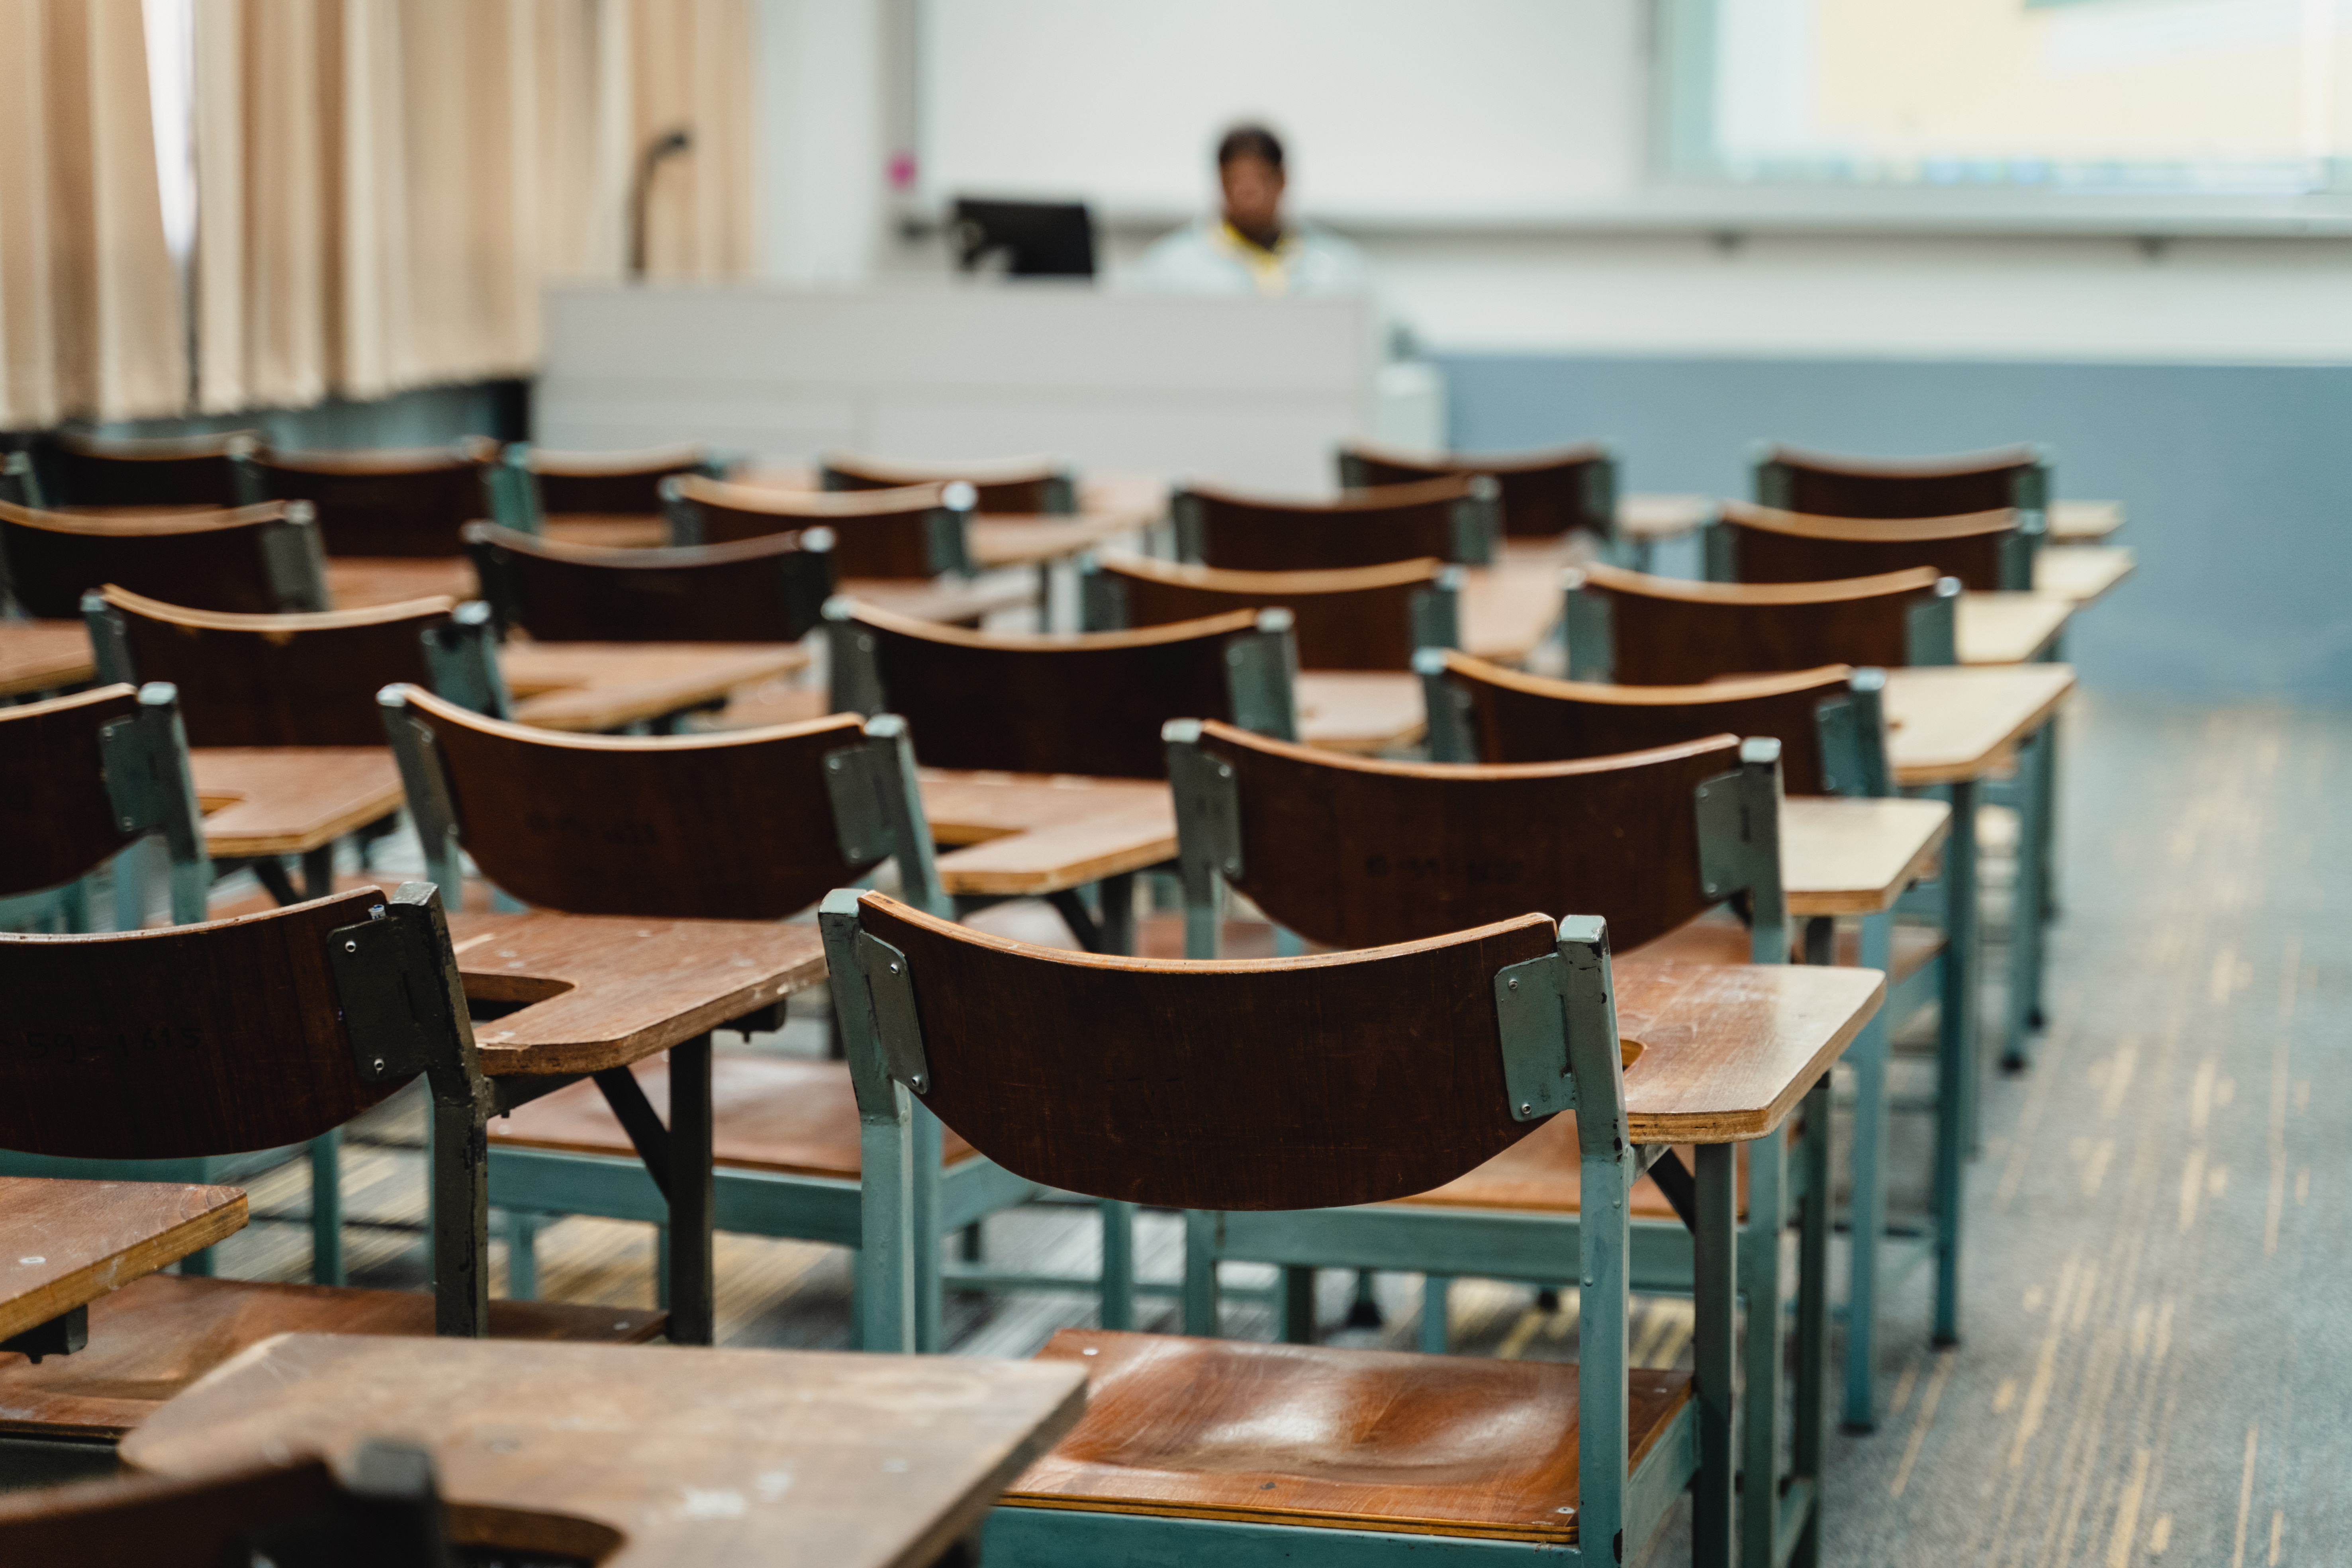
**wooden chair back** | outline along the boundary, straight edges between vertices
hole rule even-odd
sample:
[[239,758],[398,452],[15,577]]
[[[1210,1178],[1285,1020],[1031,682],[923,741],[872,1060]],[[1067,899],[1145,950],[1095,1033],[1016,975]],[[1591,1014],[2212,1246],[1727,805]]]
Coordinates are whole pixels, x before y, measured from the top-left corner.
[[835,709],[842,711],[901,713],[912,726],[922,764],[938,767],[1147,778],[1164,777],[1166,757],[1160,729],[1171,718],[1205,714],[1286,737],[1297,733],[1291,687],[1297,667],[1286,611],[1244,611],[1167,626],[1114,633],[1000,637],[940,626],[838,598],[826,606]]
[[202,891],[210,873],[174,689],[154,683],[142,689],[120,683],[49,700],[0,710],[0,899],[49,889],[80,879],[149,833],[162,833],[175,867],[202,868],[193,909],[175,895],[175,919],[203,920]]
[[22,1564],[72,1563],[77,1568],[248,1568],[257,1556],[284,1568],[324,1568],[332,1563],[366,1564],[370,1568],[447,1568],[446,1521],[434,1482],[429,1453],[404,1444],[370,1442],[353,1457],[354,1482],[347,1487],[323,1458],[310,1457],[191,1479],[138,1473],[0,1496],[0,1560]]
[[928,579],[947,572],[970,573],[965,531],[975,500],[971,486],[952,483],[849,492],[793,491],[733,484],[690,476],[663,481],[663,492],[674,545],[712,545],[825,526],[835,531],[835,569],[841,578]]
[[2019,446],[1959,456],[1876,459],[1835,456],[1783,446],[1765,446],[1754,458],[1754,500],[1764,506],[1821,517],[1869,518],[1939,518],[2009,509],[2046,511],[2051,486],[2049,450],[2039,446]]
[[1816,583],[1927,567],[1959,581],[1967,591],[2031,591],[2033,552],[2042,533],[2042,514],[2010,509],[1949,517],[1880,519],[1815,516],[1727,501],[1722,503],[1706,538],[1710,579],[1744,583]]
[[887,716],[864,724],[850,713],[772,728],[707,736],[614,737],[552,732],[482,717],[410,685],[380,694],[381,724],[394,748],[431,876],[450,901],[461,897],[455,848],[460,844],[492,883],[530,905],[574,913],[694,919],[783,920],[896,854],[909,898],[940,908],[933,852],[917,790],[904,722]]
[[0,502],[0,602],[12,595],[26,615],[38,618],[68,618],[79,614],[82,595],[107,583],[200,609],[254,614],[328,610],[330,606],[322,548],[309,503],[295,501],[226,510],[106,518],[36,510]]
[[1784,789],[1788,795],[1881,796],[1893,793],[1885,758],[1884,671],[1835,665],[1789,674],[1730,679],[1692,686],[1632,686],[1559,680],[1514,670],[1452,650],[1441,650],[1420,662],[1432,721],[1433,754],[1438,761],[1523,763],[1602,757],[1696,741],[1713,735],[1769,736],[1781,742]]
[[459,531],[466,522],[490,515],[486,481],[499,458],[499,445],[486,437],[469,437],[450,447],[303,452],[236,456],[247,500],[308,500],[312,506],[330,556],[454,557],[461,552]]
[[163,506],[236,507],[242,498],[232,454],[259,449],[260,432],[245,430],[161,438],[112,437],[61,428],[52,434],[45,457],[58,504],[79,507]]
[[351,611],[283,616],[243,616],[186,609],[109,586],[86,604],[102,677],[171,681],[179,690],[189,742],[194,746],[378,746],[383,743],[373,697],[383,686],[403,682],[430,683],[433,678],[425,638],[452,626],[453,600],[436,597]]
[[1743,764],[1741,741],[1729,734],[1594,760],[1496,765],[1398,763],[1350,757],[1265,739],[1213,722],[1170,726],[1170,755],[1189,907],[1213,909],[1207,879],[1213,874],[1248,897],[1276,922],[1325,947],[1359,948],[1411,941],[1487,922],[1523,909],[1601,915],[1616,942],[1629,950],[1675,929],[1740,892],[1768,907],[1756,923],[1785,929],[1779,868],[1777,743],[1753,742],[1771,760]]
[[1449,647],[1458,643],[1461,571],[1432,559],[1324,572],[1275,573],[1237,572],[1136,556],[1104,554],[1081,566],[1081,595],[1087,630],[1106,631],[1201,619],[1244,609],[1277,607],[1290,611],[1300,665],[1307,669],[1399,670],[1409,668],[1417,647]]
[[541,641],[794,642],[818,626],[821,608],[834,592],[831,531],[823,527],[710,546],[633,549],[568,544],[487,522],[468,523],[462,535],[485,594],[502,628],[520,627]]
[[1066,466],[1049,457],[1030,457],[958,463],[906,463],[838,453],[826,455],[820,468],[820,481],[826,491],[856,491],[893,489],[961,481],[974,487],[974,510],[985,514],[1069,514],[1077,510],[1075,477]]
[[1696,686],[1720,676],[1813,669],[1832,663],[1893,668],[1955,662],[1955,625],[1960,584],[1927,567],[1868,577],[1797,584],[1736,584],[1667,579],[1594,563],[1569,574],[1566,615],[1570,677],[1575,680],[1649,686]]
[[521,447],[520,456],[532,479],[541,514],[605,514],[657,515],[664,510],[659,487],[665,479],[696,476],[719,478],[709,450],[698,444],[688,444],[609,452],[557,451],[537,447]]
[[[360,965],[342,948],[386,901],[371,888],[235,920],[158,931],[92,936],[0,935],[0,1148],[73,1159],[149,1159],[218,1155],[303,1142],[341,1125],[412,1079],[422,1063],[364,1077],[354,1047],[389,1026],[379,994],[360,989],[362,968],[415,984],[421,996],[457,984],[444,927],[438,952],[370,943]],[[442,1028],[465,1028],[462,1000]]]
[[1614,536],[1617,487],[1615,453],[1606,443],[1590,442],[1540,451],[1504,455],[1467,454],[1419,455],[1367,442],[1349,442],[1338,449],[1339,483],[1347,489],[1416,483],[1450,476],[1487,475],[1499,485],[1502,533],[1510,538],[1553,538],[1581,529],[1605,540]]
[[1431,557],[1465,565],[1489,563],[1498,525],[1499,488],[1491,477],[1449,476],[1416,483],[1347,492],[1336,500],[1318,502],[1269,499],[1196,483],[1179,488],[1170,501],[1181,558],[1222,569],[1263,572],[1304,572],[1369,566]]
[[1368,1203],[1424,1193],[1492,1157],[1562,1104],[1572,1076],[1580,1121],[1623,1123],[1613,1007],[1580,990],[1570,1003],[1563,1060],[1554,1005],[1551,1099],[1528,1115],[1496,1001],[1504,970],[1530,973],[1565,957],[1606,980],[1608,935],[1598,921],[1579,921],[1573,937],[1538,913],[1397,947],[1298,960],[1192,963],[1070,953],[979,933],[875,893],[829,895],[821,915],[835,984],[846,994],[862,979],[871,1005],[845,1008],[845,1040],[866,1121],[905,1116],[902,1086],[971,1144],[1015,1174],[1087,1195],[1186,1208],[1267,1211]]

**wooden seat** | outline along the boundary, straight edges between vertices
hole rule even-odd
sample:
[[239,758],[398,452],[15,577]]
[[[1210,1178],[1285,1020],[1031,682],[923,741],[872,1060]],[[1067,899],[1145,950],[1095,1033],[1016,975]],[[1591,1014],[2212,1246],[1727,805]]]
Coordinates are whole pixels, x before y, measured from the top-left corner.
[[[1561,1544],[1577,1540],[1579,1368],[1572,1364],[1447,1358],[1063,1329],[1038,1359],[1076,1362],[1088,1370],[1087,1410],[1076,1429],[1006,1492],[1007,1504],[1065,1508],[1090,1503],[1188,1518]],[[1629,1373],[1631,1460],[1637,1468],[1671,1428],[1693,1394],[1689,1373],[1636,1369]],[[1497,1446],[1496,1434],[1525,1434],[1520,1443]]]
[[1727,501],[1721,503],[1706,544],[1711,579],[1742,583],[1812,583],[1883,574],[1926,566],[1959,580],[1968,592],[2031,591],[2034,554],[2042,535],[2042,516],[2011,508],[1948,517],[1883,519],[1814,515]]
[[1491,561],[1497,530],[1498,486],[1490,478],[1456,476],[1346,493],[1332,501],[1306,501],[1255,495],[1196,482],[1179,489],[1170,500],[1181,558],[1222,569],[1260,572],[1307,572],[1380,565],[1432,557],[1456,563],[1482,565]]
[[1290,612],[1302,668],[1405,670],[1420,647],[1451,647],[1458,641],[1459,574],[1433,558],[1328,572],[1268,573],[1231,571],[1106,552],[1080,578],[1087,631],[1108,631],[1201,619],[1242,609],[1281,608]]
[[1507,538],[1551,539],[1580,529],[1608,541],[1616,535],[1616,458],[1606,443],[1590,442],[1540,451],[1508,454],[1415,454],[1367,442],[1343,442],[1337,453],[1339,483],[1349,489],[1415,483],[1450,476],[1487,475],[1499,485],[1502,532]]
[[[115,1437],[135,1426],[163,1402],[247,1348],[278,1333],[293,1331],[427,1336],[435,1333],[435,1297],[424,1292],[357,1289],[153,1274],[92,1303],[89,1342],[85,1350],[33,1364],[22,1356],[0,1352],[0,1433]],[[666,1314],[641,1309],[500,1300],[488,1304],[490,1338],[623,1344],[644,1343],[660,1335]]]
[[1778,445],[1765,447],[1754,458],[1754,499],[1759,505],[1822,517],[1864,518],[1937,518],[2006,509],[2045,510],[2052,489],[2048,448],[2021,446],[1954,456],[1879,459],[1836,456]]
[[1290,679],[1297,667],[1286,611],[1246,611],[1131,631],[1075,635],[992,636],[918,621],[838,598],[826,607],[836,711],[901,713],[911,724],[920,759],[927,766],[1141,778],[1166,776],[1160,727],[1172,717],[1206,714],[1266,732],[1296,734]]
[[835,568],[842,578],[927,579],[950,572],[969,574],[971,569],[965,531],[974,503],[971,488],[935,484],[849,492],[791,490],[748,486],[689,476],[663,481],[665,505],[675,545],[715,545],[822,527],[834,531]]
[[488,522],[468,523],[462,537],[501,627],[523,629],[539,641],[795,642],[819,624],[819,611],[834,590],[831,530],[819,528],[718,545],[646,549],[608,548],[562,543]]
[[106,437],[62,427],[51,434],[44,457],[58,504],[78,507],[179,506],[233,508],[243,500],[231,454],[258,448],[261,433],[252,429],[162,438]]
[[1047,456],[961,462],[904,462],[834,452],[822,460],[819,476],[823,489],[829,491],[863,491],[962,481],[972,486],[976,493],[974,510],[985,514],[1068,514],[1077,510],[1075,478],[1065,465]]
[[[169,681],[179,689],[189,742],[197,747],[269,746],[378,746],[383,742],[374,694],[389,683],[433,681],[425,637],[452,626],[453,600],[438,597],[356,610],[294,615],[237,615],[189,609],[108,585],[98,597],[92,639],[100,645],[100,673],[121,679]],[[110,668],[110,653],[122,662]]]
[[108,584],[196,609],[253,614],[327,610],[329,602],[320,542],[307,502],[274,503],[228,510],[98,517],[34,510],[0,502],[0,579],[25,614],[40,619],[78,616],[82,595]]
[[453,556],[460,553],[459,531],[466,522],[489,514],[491,507],[484,484],[499,456],[499,443],[476,436],[446,447],[242,454],[235,456],[247,500],[305,500],[311,503],[330,556]]
[[1567,609],[1570,676],[1576,680],[1652,686],[1696,686],[1720,676],[1815,669],[1832,663],[1892,668],[1955,662],[1952,629],[1961,585],[1927,567],[1874,576],[1801,584],[1733,584],[1654,577],[1595,563],[1570,573]]
[[[850,1180],[859,1178],[862,1155],[856,1104],[846,1066],[838,1062],[724,1054],[714,1056],[714,1155],[720,1167]],[[491,1125],[491,1141],[496,1145],[632,1158],[635,1151],[628,1135],[593,1084],[581,1083],[518,1109]],[[633,1068],[650,1105],[666,1116],[668,1104],[667,1062],[651,1059]],[[978,1156],[961,1137],[948,1131],[942,1139],[942,1166],[952,1166]]]

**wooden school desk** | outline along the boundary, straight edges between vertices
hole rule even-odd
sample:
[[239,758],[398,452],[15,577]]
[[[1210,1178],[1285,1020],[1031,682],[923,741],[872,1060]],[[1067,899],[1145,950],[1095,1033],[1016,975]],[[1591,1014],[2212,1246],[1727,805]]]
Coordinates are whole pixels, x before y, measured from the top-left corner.
[[247,1221],[247,1198],[240,1188],[177,1184],[0,1177],[0,1351],[38,1355],[68,1353],[80,1348],[87,1336],[88,1304],[121,1287],[211,1246],[243,1228]]
[[95,669],[87,631],[78,620],[11,621],[0,620],[0,700],[53,692],[91,679]]
[[124,1442],[125,1461],[140,1470],[188,1477],[310,1451],[344,1462],[362,1441],[390,1433],[427,1447],[461,1540],[588,1558],[611,1568],[920,1568],[948,1553],[979,1527],[1005,1487],[1077,1422],[1086,1404],[1083,1369],[1054,1363],[811,1352],[705,1350],[289,1334],[268,1342],[166,1404]]

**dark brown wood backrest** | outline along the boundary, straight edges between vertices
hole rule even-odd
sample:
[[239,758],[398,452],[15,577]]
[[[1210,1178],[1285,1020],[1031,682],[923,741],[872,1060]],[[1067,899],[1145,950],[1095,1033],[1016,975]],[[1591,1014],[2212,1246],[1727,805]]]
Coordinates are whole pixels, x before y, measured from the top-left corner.
[[1225,664],[1228,640],[1253,628],[1256,617],[1249,611],[1131,632],[1044,637],[993,636],[949,627],[858,605],[852,625],[872,639],[883,709],[908,719],[920,763],[936,767],[1149,778],[1166,776],[1166,754],[1159,731],[1174,717],[1234,717]]
[[1729,734],[1601,760],[1507,765],[1409,763],[1356,758],[1265,739],[1221,723],[1204,724],[1200,750],[1234,767],[1239,804],[1242,872],[1226,878],[1277,922],[1327,947],[1362,948],[1437,935],[1534,910],[1552,915],[1597,914],[1607,920],[1613,945],[1627,951],[1693,919],[1721,900],[1703,889],[1693,792],[1701,782],[1739,768],[1738,738]]
[[576,513],[657,515],[663,510],[659,489],[663,479],[706,474],[709,457],[702,446],[686,445],[611,453],[563,452],[531,447],[526,462],[536,481],[542,513],[557,515]]
[[180,1158],[266,1149],[303,1142],[342,1124],[400,1087],[397,1079],[370,1086],[360,1081],[328,951],[331,931],[368,921],[383,893],[363,889],[239,919],[142,932],[82,936],[0,935],[0,1148],[79,1159]]
[[1339,482],[1349,488],[1399,485],[1453,476],[1489,475],[1500,485],[1503,530],[1506,536],[1551,538],[1579,528],[1606,537],[1613,531],[1614,518],[1590,504],[1597,495],[1611,495],[1614,484],[1596,485],[1593,468],[1612,464],[1611,449],[1600,443],[1586,443],[1543,451],[1504,455],[1442,454],[1423,458],[1367,443],[1344,444],[1339,451]]
[[647,549],[607,548],[563,543],[486,522],[468,523],[463,535],[482,585],[503,626],[521,627],[541,641],[779,642],[797,640],[815,626],[823,604],[834,592],[830,531],[819,528],[712,546]]
[[237,616],[185,609],[108,586],[103,597],[121,617],[136,679],[176,684],[190,746],[381,746],[384,742],[373,697],[384,685],[403,682],[431,684],[423,637],[426,629],[446,624],[455,604],[445,596],[338,613],[273,616]]
[[1927,567],[1959,580],[1968,591],[1990,592],[2004,589],[2003,559],[2021,520],[2011,509],[1958,516],[1891,519],[1818,517],[1727,501],[1721,506],[1717,526],[1726,531],[1738,581],[1745,583],[1815,583]]
[[674,482],[681,501],[693,507],[700,521],[700,543],[709,545],[824,526],[835,531],[835,570],[840,578],[927,579],[936,575],[930,540],[930,515],[944,504],[944,485],[928,485],[856,492],[786,491],[688,477]]
[[835,454],[827,456],[819,471],[824,489],[831,491],[862,491],[961,481],[973,485],[976,494],[975,511],[992,514],[1038,514],[1064,510],[1068,479],[1059,462],[1045,458],[959,464],[893,463],[856,456]]
[[415,689],[405,692],[409,713],[430,729],[446,773],[461,842],[491,881],[530,905],[574,913],[745,920],[781,920],[861,876],[881,858],[852,861],[843,855],[826,781],[826,754],[859,742],[860,721],[853,714],[725,735],[635,738],[568,734],[487,719]]
[[1554,923],[1537,915],[1381,951],[1276,961],[1187,963],[1097,957],[1010,942],[936,919],[872,892],[858,900],[864,931],[906,953],[929,1076],[923,1102],[949,1126],[1015,1174],[1088,1195],[1187,1208],[1290,1209],[1373,1202],[1426,1192],[1474,1168],[1533,1130],[1510,1116],[1494,996],[1496,971],[1557,951]]
[[1603,595],[1609,604],[1613,641],[1612,678],[1619,684],[1675,686],[1701,684],[1718,676],[1813,669],[1832,662],[1899,668],[1909,665],[1909,610],[1933,597],[1937,574],[1930,568],[1836,582],[1782,584],[1732,584],[1664,579],[1593,563],[1583,569],[1583,593]]
[[16,1492],[0,1499],[0,1560],[15,1564],[70,1563],[76,1568],[251,1568],[257,1540],[332,1518],[346,1497],[324,1459],[310,1458],[194,1479],[131,1473],[101,1480]]
[[[1469,496],[1472,479],[1451,477],[1418,483],[1349,492],[1337,500],[1323,503],[1278,501],[1194,484],[1186,486],[1175,500],[1180,531],[1192,532],[1202,563],[1223,569],[1264,572],[1301,572],[1377,565],[1429,557],[1450,561],[1457,558],[1454,506]],[[1197,522],[1188,528],[1181,514],[1189,508]]]
[[283,608],[272,580],[263,542],[269,533],[286,528],[287,503],[141,517],[90,517],[25,509],[0,501],[0,562],[5,562],[9,590],[26,614],[37,618],[74,618],[83,595],[108,583],[193,608],[265,615]]
[[47,889],[79,879],[126,847],[135,836],[122,831],[110,805],[100,732],[104,724],[136,718],[139,709],[135,688],[119,684],[41,702],[0,710],[0,898]]
[[478,437],[446,448],[332,452],[275,453],[250,460],[250,470],[264,498],[312,502],[330,556],[454,557],[461,553],[459,529],[488,513],[483,477],[498,457],[498,444]]
[[2018,447],[1961,456],[1879,460],[1842,457],[1775,446],[1758,462],[1759,500],[1778,508],[1815,516],[1882,519],[1948,517],[2021,506],[2042,506],[2033,477],[2042,466],[2042,453],[2031,447]]
[[240,492],[229,452],[253,448],[260,433],[249,430],[168,438],[115,438],[63,430],[55,433],[47,458],[59,503],[73,506],[181,506],[235,507]]
[[1414,598],[1435,584],[1445,568],[1436,558],[1328,572],[1271,573],[1234,572],[1138,557],[1102,556],[1097,569],[1119,584],[1129,626],[1158,626],[1231,613],[1235,610],[1279,607],[1290,610],[1302,669],[1402,670],[1410,668],[1417,644],[1412,618]]
[[1845,695],[1853,671],[1842,664],[1790,674],[1677,687],[1632,686],[1558,680],[1527,674],[1450,650],[1445,655],[1446,676],[1470,700],[1471,729],[1480,762],[1518,763],[1604,757],[1725,734],[1780,740],[1784,792],[1792,795],[1824,795],[1821,737],[1815,713],[1822,701]]

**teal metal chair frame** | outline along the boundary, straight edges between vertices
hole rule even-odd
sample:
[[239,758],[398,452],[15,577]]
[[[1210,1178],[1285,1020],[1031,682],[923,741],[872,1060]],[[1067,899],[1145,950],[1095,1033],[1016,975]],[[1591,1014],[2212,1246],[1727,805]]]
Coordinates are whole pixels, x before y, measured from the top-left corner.
[[[894,714],[866,720],[859,740],[825,754],[834,828],[845,861],[898,860],[902,898],[927,911],[954,918],[953,901],[940,889],[935,850],[923,812],[907,724]],[[493,1144],[488,1152],[491,1202],[509,1215],[509,1296],[528,1300],[536,1294],[535,1232],[551,1215],[580,1214],[666,1225],[670,1204],[641,1159]],[[714,1173],[715,1225],[723,1230],[859,1247],[863,1198],[860,1181],[719,1165]],[[927,1248],[919,1300],[921,1349],[939,1348],[944,1286],[939,1241],[994,1214],[1046,1194],[1046,1190],[975,1155],[942,1171],[940,1131],[935,1121],[920,1132],[929,1152],[917,1182]],[[378,696],[431,880],[444,889],[450,909],[463,908],[462,824],[429,730],[409,714],[405,691],[392,687]],[[1106,1268],[1099,1285],[1105,1327],[1129,1327],[1132,1314],[1131,1214],[1106,1215]],[[854,1278],[860,1296],[869,1289],[873,1267],[862,1253]],[[1082,1281],[1013,1279],[1007,1283],[1076,1286]],[[746,1019],[745,1028],[781,1020]]]
[[[1556,952],[1502,970],[1493,978],[1499,1038],[1515,1119],[1528,1122],[1566,1110],[1576,1118],[1582,1178],[1598,1211],[1616,1217],[1580,1227],[1570,1250],[1553,1250],[1545,1271],[1557,1278],[1573,1255],[1582,1299],[1579,1394],[1579,1542],[1611,1543],[1590,1557],[1616,1562],[1645,1542],[1685,1488],[1697,1493],[1701,1531],[1728,1532],[1729,1279],[1699,1374],[1714,1388],[1687,1403],[1638,1468],[1629,1465],[1627,1197],[1643,1165],[1660,1152],[1633,1145],[1628,1134],[1605,922],[1590,916],[1559,921]],[[912,1291],[919,1265],[922,1105],[929,1071],[908,956],[865,930],[856,889],[829,894],[819,913],[832,972],[864,993],[845,1014],[845,1043],[860,1105],[866,1171],[886,1173],[887,1201],[867,1203],[866,1251],[896,1260],[885,1290],[869,1290],[860,1304],[867,1349],[916,1349]],[[991,1516],[982,1545],[988,1561],[1059,1568],[1111,1562],[1189,1563],[1213,1560],[1232,1566],[1383,1563],[1410,1552],[1414,1563],[1486,1564],[1508,1552],[1569,1555],[1527,1543],[1297,1525],[1252,1524],[1075,1510],[1000,1506]],[[1727,1276],[1732,1258],[1732,1154],[1726,1145],[1702,1163],[1706,1264]]]
[[[1187,1213],[1186,1332],[1217,1333],[1216,1264],[1225,1259],[1273,1263],[1284,1268],[1283,1336],[1297,1343],[1313,1339],[1313,1271],[1321,1267],[1424,1274],[1420,1349],[1444,1354],[1448,1343],[1447,1288],[1457,1274],[1556,1287],[1558,1249],[1566,1237],[1580,1235],[1598,1197],[1582,1196],[1578,1215],[1471,1209],[1406,1202],[1307,1211]],[[1740,1289],[1749,1302],[1781,1300],[1780,1237],[1795,1203],[1802,1200],[1793,1467],[1786,1487],[1741,1484],[1747,1529],[1740,1560],[1759,1566],[1817,1561],[1827,1301],[1829,1105],[1827,1076],[1808,1097],[1800,1169],[1791,1182],[1785,1127],[1748,1144],[1748,1213],[1739,1230]],[[1780,742],[1758,737],[1741,742],[1739,770],[1702,783],[1694,801],[1706,890],[1721,898],[1748,897],[1751,963],[1786,963],[1792,937],[1780,871]],[[1167,727],[1186,903],[1187,958],[1216,958],[1220,888],[1244,866],[1234,770],[1199,750],[1200,726],[1179,721]],[[1628,1289],[1649,1295],[1695,1293],[1696,1190],[1672,1151],[1660,1151],[1648,1169],[1682,1216],[1680,1224],[1625,1219]],[[1773,1389],[1773,1399],[1747,1399],[1742,1473],[1780,1478],[1781,1336],[1751,1330],[1747,1345],[1747,1387]],[[1730,1168],[1729,1149],[1699,1152]]]

